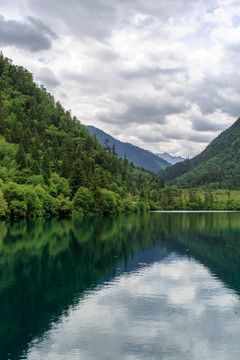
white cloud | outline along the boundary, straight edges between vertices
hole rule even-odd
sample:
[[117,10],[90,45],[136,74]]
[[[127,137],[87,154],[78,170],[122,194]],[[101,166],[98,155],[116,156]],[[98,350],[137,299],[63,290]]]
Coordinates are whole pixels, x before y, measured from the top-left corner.
[[[240,7],[237,2],[215,0],[207,1],[145,1],[141,0],[108,2],[96,0],[90,2],[71,0],[67,2],[62,0],[44,1],[31,0],[7,2],[3,0],[1,8],[5,26],[13,30],[23,26],[26,35],[23,40],[17,32],[11,39],[6,35],[2,44],[4,54],[12,59],[15,63],[25,66],[34,74],[36,79],[44,83],[58,100],[84,123],[94,125],[121,139],[157,152],[165,151],[190,156],[200,151],[223,129],[230,125],[239,116],[240,110],[239,82],[240,72],[238,61],[238,54],[240,50],[240,19],[235,15],[239,13]],[[43,75],[42,66],[52,75],[47,80]],[[197,109],[197,114],[190,109]]]
[[[54,359],[92,359],[123,358],[144,359],[148,356],[166,358],[167,354],[178,354],[183,358],[199,359],[226,358],[231,353],[234,357],[239,351],[239,319],[235,314],[239,301],[237,295],[209,273],[207,269],[195,261],[173,255],[161,261],[115,278],[112,282],[104,286],[100,286],[94,291],[88,293],[79,301],[78,305],[72,308],[47,332],[43,335],[39,342],[31,342],[27,356],[27,360]],[[224,352],[218,342],[223,340],[231,335],[231,342],[224,341]]]

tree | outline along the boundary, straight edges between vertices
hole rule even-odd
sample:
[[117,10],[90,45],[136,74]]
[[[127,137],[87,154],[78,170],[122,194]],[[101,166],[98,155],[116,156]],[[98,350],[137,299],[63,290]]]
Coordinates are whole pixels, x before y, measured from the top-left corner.
[[41,168],[43,172],[43,174],[45,174],[48,180],[50,178],[51,174],[50,164],[48,155],[48,151],[45,151],[42,157],[41,164]]
[[31,173],[33,175],[39,175],[41,172],[40,168],[37,161],[35,160],[34,159],[31,165],[31,169],[30,167]]
[[123,181],[126,181],[127,179],[128,161],[126,155],[126,154],[125,152],[124,157],[122,171],[122,177]]
[[57,213],[60,215],[68,215],[72,213],[73,204],[72,203],[68,197],[66,198],[65,199],[61,193],[55,200],[55,204]]
[[26,167],[26,157],[24,148],[22,144],[20,143],[18,147],[18,148],[15,159],[16,159],[17,164],[18,164],[20,169],[22,169]]
[[79,160],[77,160],[73,165],[70,175],[69,183],[73,193],[74,195],[76,191],[77,191],[79,187],[87,185],[87,179],[83,170],[83,165],[81,161]]
[[165,181],[163,177],[160,177],[159,184],[160,188],[164,188],[165,186]]
[[112,152],[113,156],[117,156],[116,150],[116,146],[114,143],[112,146]]
[[25,152],[29,152],[30,147],[31,143],[31,133],[29,128],[27,128],[23,133],[22,143],[24,148]]
[[90,156],[92,151],[93,143],[92,138],[91,136],[87,136],[85,143],[84,149],[86,152],[88,157],[89,156]]
[[101,189],[99,193],[99,196],[97,200],[98,204],[98,211],[103,214],[113,214],[117,212],[117,201],[116,194],[113,193],[113,192],[106,189]]
[[67,178],[65,179],[69,178],[71,171],[72,166],[71,163],[71,159],[70,161],[68,153],[64,153],[62,157],[62,162],[61,169],[60,173],[62,177]]
[[8,212],[8,208],[6,200],[4,198],[2,191],[0,191],[0,217],[6,217],[9,211]]
[[75,194],[73,201],[74,209],[81,211],[86,214],[93,210],[94,202],[94,198],[92,192],[87,188],[82,186],[82,187],[79,188]]
[[107,137],[104,142],[105,148],[109,153],[111,150],[110,146],[109,145],[110,141]]

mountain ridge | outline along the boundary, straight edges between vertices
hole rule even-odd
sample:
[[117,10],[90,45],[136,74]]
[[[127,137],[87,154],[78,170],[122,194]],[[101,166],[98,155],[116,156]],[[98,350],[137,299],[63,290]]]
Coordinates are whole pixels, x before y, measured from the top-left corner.
[[186,159],[180,156],[175,156],[168,154],[170,153],[163,152],[165,153],[154,153],[158,156],[167,161],[172,165],[174,165],[179,162],[186,160]]
[[118,156],[124,158],[125,154],[129,162],[133,162],[135,166],[146,169],[152,171],[156,173],[165,168],[172,165],[168,161],[149,151],[141,148],[128,142],[123,142],[106,133],[102,130],[91,125],[86,125],[86,127],[92,136],[95,134],[101,144],[104,145],[107,138],[109,141],[108,145],[111,146],[115,145],[116,149],[115,150]]
[[233,189],[240,188],[240,117],[229,127],[218,136],[199,154],[192,159],[188,159],[169,168],[163,171],[160,171],[159,176],[163,176],[167,182],[172,182],[177,185],[184,188],[191,187],[196,187],[204,185],[214,188],[226,188]]

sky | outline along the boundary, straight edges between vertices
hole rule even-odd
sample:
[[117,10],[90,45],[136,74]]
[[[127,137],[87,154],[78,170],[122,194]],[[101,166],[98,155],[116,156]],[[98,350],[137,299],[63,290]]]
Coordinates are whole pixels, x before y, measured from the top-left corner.
[[14,64],[26,67],[33,75],[36,82],[43,85],[59,102],[85,125],[94,125],[120,140],[134,144],[154,152],[166,152],[187,157],[192,157],[201,151],[222,131],[231,125],[240,115],[240,68],[239,64],[240,42],[240,2],[236,0],[69,0],[0,0],[0,48],[5,56],[13,60]]

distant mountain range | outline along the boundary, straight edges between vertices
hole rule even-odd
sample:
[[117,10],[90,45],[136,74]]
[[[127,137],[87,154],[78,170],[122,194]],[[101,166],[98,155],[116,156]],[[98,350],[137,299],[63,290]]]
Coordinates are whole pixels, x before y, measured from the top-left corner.
[[125,154],[129,162],[133,162],[135,166],[149,170],[157,173],[161,170],[167,168],[165,167],[171,166],[171,162],[164,159],[158,155],[134,145],[128,143],[122,142],[116,139],[110,135],[99,129],[93,126],[86,126],[91,135],[95,134],[101,144],[104,145],[106,139],[109,139],[108,146],[112,147],[115,144],[116,149],[115,150],[119,157],[124,158]]
[[180,156],[173,156],[165,152],[166,153],[157,153],[155,154],[168,162],[173,165],[177,163],[185,160],[186,159]]
[[166,181],[171,182],[181,187],[197,187],[203,185],[205,185],[211,188],[217,188],[240,189],[240,118],[230,127],[224,131],[207,146],[205,150],[195,157],[176,164],[159,173],[164,177]]

